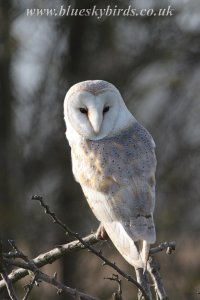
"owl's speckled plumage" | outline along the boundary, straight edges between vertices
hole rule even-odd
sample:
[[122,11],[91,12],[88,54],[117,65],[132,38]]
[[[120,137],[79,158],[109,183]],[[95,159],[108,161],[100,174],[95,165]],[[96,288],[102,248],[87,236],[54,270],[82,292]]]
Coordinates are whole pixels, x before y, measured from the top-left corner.
[[[70,98],[72,94],[76,98],[76,94],[84,92],[80,97],[84,99],[92,95],[88,105],[88,112],[86,117],[90,120],[90,105],[101,102],[109,103],[111,111],[112,106],[121,105],[122,100],[118,91],[114,86],[104,81],[87,81],[73,86],[67,94],[65,102],[65,118],[67,126],[67,137],[71,147],[73,171],[74,176],[81,186],[88,202],[93,212],[104,228],[118,250],[130,264],[139,267],[145,267],[149,248],[149,244],[155,242],[155,228],[153,218],[153,212],[155,204],[155,177],[156,161],[154,149],[155,145],[151,136],[145,128],[137,122],[127,109],[123,103],[118,113],[118,117],[110,131],[105,137],[98,139],[98,133],[92,139],[86,138],[77,132],[71,123],[68,115],[67,106],[70,105]],[[108,90],[114,90],[111,100],[104,100],[107,96]],[[109,114],[103,116],[102,122],[106,122]],[[123,109],[125,117],[121,116]],[[98,113],[102,112],[102,106]],[[103,135],[100,130],[99,136]]]

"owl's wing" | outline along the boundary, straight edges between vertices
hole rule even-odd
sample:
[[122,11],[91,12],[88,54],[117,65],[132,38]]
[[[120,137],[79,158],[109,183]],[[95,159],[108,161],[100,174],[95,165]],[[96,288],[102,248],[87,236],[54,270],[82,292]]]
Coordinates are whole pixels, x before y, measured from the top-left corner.
[[[129,262],[133,264],[133,257],[141,266],[141,256],[147,255],[148,247],[148,243],[155,243],[155,230],[153,218],[153,213],[155,202],[155,179],[156,159],[154,150],[155,146],[153,139],[146,129],[138,123],[134,123],[117,135],[100,141],[91,142],[90,147],[90,156],[93,152],[93,160],[92,165],[94,170],[92,175],[87,180],[87,184],[81,184],[89,204],[97,218],[101,221],[111,239],[120,252]],[[138,242],[144,240],[145,245]]]

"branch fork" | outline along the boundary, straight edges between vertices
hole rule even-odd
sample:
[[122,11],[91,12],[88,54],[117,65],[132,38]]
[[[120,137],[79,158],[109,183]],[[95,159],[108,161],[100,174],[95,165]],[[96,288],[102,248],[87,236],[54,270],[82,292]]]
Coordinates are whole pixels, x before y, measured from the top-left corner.
[[[45,253],[41,254],[37,257],[31,260],[22,252],[18,248],[13,240],[8,240],[13,250],[5,254],[2,249],[2,245],[0,242],[0,272],[2,279],[0,282],[0,292],[6,287],[11,300],[19,300],[13,288],[13,283],[26,276],[30,273],[32,274],[32,279],[29,284],[25,286],[25,294],[22,300],[27,300],[34,286],[43,281],[48,283],[56,288],[57,294],[66,293],[76,298],[83,300],[99,300],[99,299],[71,288],[63,284],[57,280],[57,272],[52,277],[42,272],[39,268],[47,264],[52,263],[61,257],[72,251],[86,249],[101,259],[103,266],[108,265],[119,274],[118,276],[114,274],[106,279],[112,280],[117,282],[118,286],[117,292],[113,294],[113,299],[118,300],[122,300],[122,294],[121,279],[119,279],[119,275],[126,280],[135,285],[138,289],[138,299],[152,300],[152,296],[147,277],[147,271],[149,273],[154,286],[155,293],[158,300],[168,300],[161,278],[159,271],[159,266],[154,255],[159,252],[165,250],[167,254],[171,254],[175,250],[176,242],[168,242],[162,243],[156,247],[150,249],[150,255],[147,266],[147,270],[144,274],[142,269],[140,270],[136,269],[137,280],[120,269],[115,263],[108,260],[103,254],[101,250],[96,250],[92,245],[96,244],[99,240],[96,233],[91,234],[83,238],[77,233],[68,228],[62,221],[58,219],[56,215],[43,200],[41,196],[34,195],[31,200],[37,200],[44,209],[45,213],[51,217],[52,221],[64,230],[65,234],[69,235],[75,238],[75,241],[62,245],[60,245]],[[16,267],[19,269],[13,270],[8,276],[5,266],[8,265]]]

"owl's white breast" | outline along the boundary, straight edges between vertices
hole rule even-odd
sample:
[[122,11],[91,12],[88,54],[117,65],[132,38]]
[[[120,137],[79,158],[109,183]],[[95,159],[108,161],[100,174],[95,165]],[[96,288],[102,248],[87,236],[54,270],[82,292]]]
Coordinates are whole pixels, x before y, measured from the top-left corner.
[[72,149],[73,145],[78,145],[82,142],[80,141],[84,138],[73,128],[68,120],[66,120],[67,129],[66,132],[66,137],[68,140],[69,144]]

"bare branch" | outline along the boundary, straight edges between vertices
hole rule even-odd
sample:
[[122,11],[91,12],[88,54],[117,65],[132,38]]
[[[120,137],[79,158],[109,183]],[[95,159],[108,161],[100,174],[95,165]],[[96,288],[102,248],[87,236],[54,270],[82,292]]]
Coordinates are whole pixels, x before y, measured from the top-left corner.
[[[146,292],[150,300],[152,300],[152,296],[150,288],[148,279],[146,270],[145,273],[143,268],[135,268],[136,276],[138,282],[142,285]],[[141,293],[139,289],[138,294],[138,300],[142,300],[144,299],[142,294]]]
[[[40,255],[31,261],[38,267],[41,267],[56,260],[65,254],[68,253],[73,250],[76,250],[85,248],[81,242],[76,240],[72,242],[65,245],[62,245],[46,253]],[[9,258],[4,258],[4,261],[9,264],[19,267],[20,268],[12,272],[9,276],[10,280],[14,282],[28,275],[28,270],[32,270],[27,262],[24,262],[13,260]],[[115,263],[111,263],[110,261],[105,258],[104,259],[104,264],[107,265],[113,265],[113,269],[114,268],[119,271],[117,272],[119,273],[130,282],[134,283],[136,281],[130,275],[128,275],[116,266]],[[95,236],[95,234],[91,234],[83,239],[83,241],[86,241],[88,246],[89,245],[98,241]],[[2,281],[0,281],[0,292],[4,287],[5,289],[5,283]],[[23,256],[19,252],[15,253],[15,257],[18,257],[23,258]],[[101,252],[97,251],[98,255],[102,256]],[[140,285],[136,282],[136,284],[139,289]]]
[[9,260],[8,261],[9,263],[15,266],[24,268],[28,275],[28,270],[33,272],[36,274],[37,280],[43,281],[57,288],[57,289],[59,293],[64,292],[71,295],[72,296],[82,300],[99,300],[98,298],[90,296],[90,295],[80,292],[77,290],[69,287],[63,284],[56,279],[56,275],[51,277],[44,273],[40,270],[35,267],[31,264],[19,261]]
[[[58,224],[64,231],[74,236],[78,239],[74,241],[67,244],[57,246],[57,247],[45,253],[41,254],[37,257],[32,260],[34,265],[39,268],[47,264],[51,264],[52,263],[61,257],[72,251],[77,251],[86,248],[102,259],[104,265],[108,265],[114,269],[120,274],[127,280],[135,284],[138,288],[142,290],[140,284],[134,278],[127,274],[117,267],[115,263],[113,263],[108,260],[102,255],[101,251],[98,251],[90,246],[100,241],[96,238],[96,234],[91,234],[85,237],[86,238],[81,238],[78,234],[73,232],[55,216],[55,214],[50,211],[49,207],[45,204],[41,204],[45,209],[47,214],[49,214],[53,220],[53,222]],[[16,261],[16,258],[20,258],[24,259],[19,252],[15,245],[10,241],[14,251],[7,253],[3,253],[3,258],[6,264],[7,263],[18,267],[19,269],[13,271],[8,277],[9,282],[14,282],[28,275],[29,265],[27,262]],[[170,253],[175,249],[175,242],[165,242],[154,248],[150,249],[150,254],[156,253],[167,249],[167,252]],[[0,280],[0,291],[6,287],[6,284],[4,280]],[[143,299],[149,299],[148,296]],[[159,284],[155,285],[159,287]],[[153,278],[156,280],[156,277]]]
[[[28,270],[34,273],[34,282],[39,281],[43,281],[55,287],[59,292],[60,293],[61,291],[71,295],[72,296],[78,299],[83,300],[99,300],[99,299],[78,291],[67,286],[63,284],[57,280],[57,274],[55,273],[52,277],[44,273],[40,270],[38,268],[34,263],[34,261],[29,259],[26,255],[19,250],[14,241],[9,241],[12,246],[18,255],[23,261],[17,262],[16,260],[16,264],[19,264]],[[30,293],[30,289],[29,287],[29,291],[26,293],[25,298],[26,299]],[[12,263],[15,264],[15,260],[12,260]]]
[[37,274],[35,274],[31,282],[28,284],[24,286],[25,292],[26,292],[25,295],[22,300],[27,300],[33,288],[35,283],[36,283],[37,279]]
[[166,253],[169,255],[175,250],[176,244],[175,242],[164,242],[157,246],[158,247],[152,248],[150,250],[150,256],[148,260],[147,267],[149,273],[153,282],[153,284],[156,296],[156,299],[161,300],[167,300],[169,299],[164,288],[164,287],[160,273],[160,266],[158,262],[154,256],[151,254],[154,254],[164,250],[166,250]]
[[158,299],[161,300],[167,300],[169,299],[164,288],[162,281],[162,279],[159,272],[160,270],[160,266],[158,262],[155,258],[154,256],[151,256],[148,261],[147,267],[152,279],[154,284],[154,288]]
[[152,248],[151,248],[149,253],[150,255],[160,252],[164,250],[168,250],[166,252],[169,256],[175,249],[176,245],[177,244],[173,241],[169,242],[166,242],[162,243],[156,247]]
[[2,278],[5,283],[7,290],[11,300],[18,300],[17,296],[16,295],[13,287],[12,282],[9,278],[7,272],[7,271],[4,264],[2,249],[2,243],[0,240],[0,271]]
[[65,232],[66,233],[74,237],[80,241],[83,245],[85,247],[91,251],[91,252],[97,256],[103,261],[103,265],[107,265],[113,268],[114,269],[123,277],[128,281],[134,284],[141,292],[145,300],[149,300],[149,298],[142,286],[131,276],[127,274],[118,267],[117,268],[116,264],[111,262],[106,258],[102,255],[101,251],[98,251],[95,249],[81,238],[78,233],[73,232],[73,231],[66,226],[63,222],[58,219],[55,213],[51,211],[48,205],[44,202],[42,197],[37,195],[36,195],[32,197],[32,200],[37,200],[44,209],[46,214],[47,214],[52,218],[53,222],[62,228]]
[[113,297],[114,300],[123,300],[122,295],[122,283],[117,274],[113,274],[112,277],[107,277],[103,279],[107,279],[112,281],[116,281],[118,284],[118,288],[117,292],[113,293],[112,297]]
[[77,299],[84,300],[99,300],[99,299],[78,291],[75,289],[71,289],[73,288],[68,287],[57,280],[54,276],[52,277],[49,276],[40,271],[38,277],[43,281],[50,284],[51,285],[55,287],[56,287],[59,292],[59,293],[64,292],[68,294],[69,294]]
[[[61,245],[45,253],[41,254],[32,260],[37,267],[41,267],[47,264],[50,264],[72,251],[77,251],[81,249],[85,248],[80,241],[76,240],[67,244]],[[28,275],[28,271],[26,269],[26,265],[24,262],[22,267],[18,261],[18,267],[21,269],[13,270],[12,272],[9,276],[9,279],[13,282],[15,282]],[[9,252],[8,254],[4,253],[3,256],[6,263],[12,263],[12,261],[9,257],[18,258],[19,254],[15,252]],[[91,234],[82,239],[85,241],[89,244],[93,244],[98,242],[97,238],[96,240],[95,234]],[[4,289],[5,287],[5,283],[2,279],[2,281],[0,281],[0,291]],[[13,261],[14,263],[13,264],[17,266],[15,261]]]
[[[47,264],[50,264],[62,257],[70,252],[78,251],[85,248],[85,246],[78,240],[76,240],[69,243],[62,245],[60,245],[53,249],[45,253],[41,254],[32,260],[37,267],[41,267]],[[9,258],[18,258],[20,254],[15,251],[14,252],[4,253],[3,254],[4,259],[6,263],[12,264],[20,268],[20,269],[15,270],[9,275],[9,279],[13,282],[15,282],[28,275],[27,267],[26,263],[24,263],[13,261]],[[166,243],[162,243],[158,246],[150,249],[150,254],[158,252],[168,248],[168,246],[175,246],[175,242],[164,242]],[[91,234],[83,238],[84,241],[91,245],[95,244],[100,241],[96,238],[96,234]],[[5,287],[5,283],[2,279],[2,281],[0,281],[0,291],[4,289]]]

